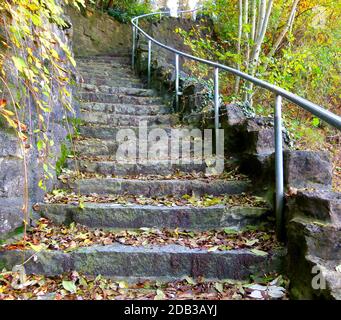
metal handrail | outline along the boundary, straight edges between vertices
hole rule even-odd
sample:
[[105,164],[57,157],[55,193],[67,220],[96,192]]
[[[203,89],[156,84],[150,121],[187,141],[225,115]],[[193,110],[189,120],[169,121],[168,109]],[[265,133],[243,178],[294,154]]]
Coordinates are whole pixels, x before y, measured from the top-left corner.
[[[283,98],[301,107],[341,131],[341,117],[308,100],[277,86],[236,69],[224,65],[191,55],[168,46],[158,41],[145,32],[138,24],[140,19],[152,16],[161,16],[170,14],[170,11],[161,11],[142,15],[131,19],[133,30],[132,63],[132,67],[135,68],[136,40],[139,32],[148,39],[148,86],[150,86],[151,80],[151,65],[152,43],[175,54],[175,84],[176,104],[178,104],[181,93],[179,90],[179,79],[180,75],[179,68],[179,56],[205,64],[214,67],[214,94],[215,116],[215,129],[219,129],[219,111],[220,107],[219,92],[219,70],[223,70],[270,91],[276,94],[274,118],[275,136],[275,160],[276,182],[276,202],[275,207],[277,232],[280,236],[283,225],[284,185],[283,160],[282,131],[282,116],[281,107]],[[187,10],[177,11],[177,15],[181,15],[187,13],[191,13],[198,10],[198,8],[191,10]]]

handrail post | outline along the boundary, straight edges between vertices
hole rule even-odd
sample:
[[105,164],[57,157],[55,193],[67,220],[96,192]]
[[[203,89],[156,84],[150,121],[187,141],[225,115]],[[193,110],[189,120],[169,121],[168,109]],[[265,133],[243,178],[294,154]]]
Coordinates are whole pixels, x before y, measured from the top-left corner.
[[175,54],[175,91],[176,107],[176,111],[179,111],[179,54]]
[[135,58],[136,42],[136,28],[133,24],[133,31],[132,52],[132,68],[134,71],[135,63]]
[[284,198],[284,182],[283,161],[282,122],[282,114],[281,110],[282,104],[282,96],[278,95],[277,94],[275,104],[274,120],[275,134],[275,166],[276,188],[275,210],[276,216],[276,230],[278,238],[281,239],[283,235],[283,220]]
[[148,40],[148,88],[150,88],[151,82],[151,58],[152,48],[152,44],[151,40]]
[[217,133],[219,128],[219,111],[220,107],[219,98],[219,68],[217,67],[215,67],[214,72],[214,102],[215,120],[215,129]]

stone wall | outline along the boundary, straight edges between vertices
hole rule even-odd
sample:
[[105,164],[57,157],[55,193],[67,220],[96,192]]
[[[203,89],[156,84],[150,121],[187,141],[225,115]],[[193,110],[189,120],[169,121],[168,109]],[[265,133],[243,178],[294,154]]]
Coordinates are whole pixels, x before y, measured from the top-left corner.
[[[23,214],[22,209],[24,202],[23,196],[24,190],[24,166],[22,154],[19,146],[18,139],[13,129],[10,129],[4,121],[0,121],[0,239],[7,237],[8,235],[23,224]],[[38,185],[39,180],[43,177],[43,165],[36,148],[36,136],[33,131],[38,120],[36,114],[36,107],[31,99],[27,99],[26,104],[26,109],[21,111],[32,115],[30,119],[26,116],[27,133],[30,143],[33,147],[27,152],[29,202],[30,208],[33,204],[43,200],[44,192]],[[69,129],[64,119],[72,115],[66,112],[58,98],[57,86],[53,85],[51,94],[51,108],[53,111],[48,115],[49,119],[49,125],[46,133],[54,142],[54,146],[50,148],[49,161],[53,166],[59,157],[61,145],[66,143],[66,135],[72,132],[72,127]],[[66,15],[65,18],[69,22],[70,28],[63,30],[53,25],[46,25],[49,28],[71,47],[72,26]],[[7,61],[4,68],[11,79],[13,87],[17,86],[16,81],[16,75],[12,74],[13,68],[10,61]],[[65,61],[63,67],[73,69],[68,63],[64,52],[61,49],[58,53],[62,60]],[[56,174],[52,179],[48,180],[47,185],[48,190],[56,184]],[[9,93],[3,90],[3,98],[10,102]],[[75,107],[77,110],[77,104],[72,103]],[[72,87],[67,88],[72,92]],[[24,118],[22,113],[19,118]],[[41,99],[45,98],[41,93]],[[69,99],[73,100],[73,94]]]
[[23,193],[23,180],[22,176],[23,170],[23,164],[21,152],[18,143],[17,139],[13,132],[2,124],[0,127],[0,239],[7,233],[20,226],[22,222],[22,214],[21,210],[23,203],[22,195]]
[[73,48],[75,56],[79,57],[95,55],[130,54],[132,35],[131,24],[122,24],[109,16],[108,14],[92,10],[85,10],[80,13],[79,11],[72,7],[67,7],[67,14],[69,15],[73,25]]
[[287,226],[288,252],[287,269],[290,280],[290,288],[291,298],[296,299],[332,299],[341,300],[341,194],[334,192],[317,190],[315,191],[299,191],[289,194],[287,198],[286,215],[288,221]]

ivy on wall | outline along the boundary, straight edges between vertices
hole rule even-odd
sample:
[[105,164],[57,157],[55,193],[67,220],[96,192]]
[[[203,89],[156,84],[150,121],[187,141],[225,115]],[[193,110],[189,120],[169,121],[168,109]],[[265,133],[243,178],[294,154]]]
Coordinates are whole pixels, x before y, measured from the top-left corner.
[[24,204],[23,208],[25,229],[28,219],[28,167],[27,160],[32,150],[37,150],[39,154],[39,160],[42,164],[44,174],[38,185],[45,190],[45,181],[53,177],[54,166],[49,159],[49,150],[55,143],[48,134],[50,119],[56,105],[60,105],[69,112],[74,112],[71,103],[69,87],[70,79],[70,71],[69,64],[76,66],[68,45],[61,37],[61,31],[70,27],[64,19],[62,6],[69,3],[79,8],[86,5],[84,0],[76,0],[72,1],[66,0],[3,0],[0,5],[0,117],[5,121],[6,125],[12,128],[17,134],[22,153],[24,165]]

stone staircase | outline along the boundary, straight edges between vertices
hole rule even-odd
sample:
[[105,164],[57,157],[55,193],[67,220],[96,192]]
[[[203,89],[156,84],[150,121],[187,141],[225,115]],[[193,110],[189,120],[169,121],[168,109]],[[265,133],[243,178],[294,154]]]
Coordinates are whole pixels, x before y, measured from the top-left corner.
[[[147,121],[149,128],[164,128],[168,135],[173,128],[180,128],[177,116],[156,92],[145,88],[145,84],[131,70],[129,57],[114,57],[104,56],[80,58],[77,62],[79,72],[83,79],[79,90],[82,124],[79,128],[79,135],[74,142],[75,157],[68,159],[67,165],[70,176],[63,179],[63,188],[80,195],[88,196],[94,194],[109,198],[118,196],[141,197],[153,200],[153,204],[138,204],[129,202],[122,204],[110,201],[98,203],[85,201],[83,205],[76,204],[46,203],[39,206],[40,214],[58,224],[78,223],[91,228],[111,229],[166,228],[184,230],[198,230],[225,229],[227,234],[232,230],[239,230],[251,225],[254,229],[266,221],[269,214],[269,208],[265,206],[255,207],[243,204],[213,204],[209,206],[174,205],[168,206],[157,200],[170,196],[174,199],[198,198],[207,196],[216,197],[252,196],[252,185],[248,179],[238,174],[234,162],[229,159],[225,162],[226,172],[232,172],[215,177],[205,175],[206,165],[193,162],[172,164],[167,157],[156,159],[150,164],[131,163],[125,164],[120,163],[114,158],[119,145],[114,138],[120,129],[129,129],[137,133],[140,121]],[[70,252],[62,252],[45,250],[37,253],[38,259],[29,261],[25,267],[28,273],[38,273],[53,275],[74,270],[90,275],[101,275],[110,277],[143,278],[178,278],[184,276],[244,280],[252,274],[260,274],[279,271],[281,263],[281,250],[272,250],[260,253],[247,247],[228,250],[209,250],[185,247],[177,244],[163,245],[143,245],[135,246],[115,243],[107,245],[94,245],[76,249]],[[19,250],[0,252],[0,257],[6,267],[15,264],[22,258]],[[30,250],[25,250],[25,258],[33,254]]]

